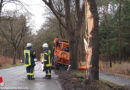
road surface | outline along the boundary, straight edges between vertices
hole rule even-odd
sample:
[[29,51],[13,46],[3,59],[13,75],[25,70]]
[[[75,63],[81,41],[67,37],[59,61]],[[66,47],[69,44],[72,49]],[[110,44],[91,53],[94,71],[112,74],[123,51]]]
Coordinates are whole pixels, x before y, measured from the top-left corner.
[[125,77],[112,74],[105,72],[100,72],[99,75],[99,77],[110,82],[121,85],[130,86],[130,78]]
[[25,67],[24,65],[10,68],[6,69],[1,69],[0,72],[0,76],[2,76],[5,84],[5,87],[2,87],[6,89],[8,88],[14,90],[62,90],[61,86],[58,80],[58,76],[52,71],[52,79],[50,80],[43,79],[43,78],[45,75],[45,74],[43,71],[42,73],[41,66],[40,62],[35,63],[37,64],[35,68],[35,80],[27,80],[26,77],[26,72]]
[[[5,84],[5,87],[2,88],[5,88],[7,90],[7,88],[14,90],[62,90],[61,86],[58,80],[58,76],[52,71],[52,79],[50,80],[41,79],[44,77],[45,73],[41,71],[41,66],[40,62],[35,63],[37,64],[35,68],[35,80],[31,81],[26,79],[26,72],[25,67],[24,65],[10,68],[6,69],[1,69],[0,72],[0,76],[2,76]],[[116,84],[125,85],[126,85],[130,86],[130,78],[123,77],[111,74],[104,72],[100,72],[99,74],[101,79],[107,80]]]

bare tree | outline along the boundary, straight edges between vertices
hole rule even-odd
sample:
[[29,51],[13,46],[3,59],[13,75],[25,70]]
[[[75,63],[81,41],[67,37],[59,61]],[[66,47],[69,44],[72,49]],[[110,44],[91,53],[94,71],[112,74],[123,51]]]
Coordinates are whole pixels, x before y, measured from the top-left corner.
[[[84,5],[81,4],[81,1],[83,0],[73,0],[75,1],[67,0],[59,0],[63,3],[64,7],[64,12],[61,12],[63,13],[57,11],[55,7],[57,7],[54,4],[54,2],[57,0],[42,0],[50,9],[56,17],[62,26],[64,28],[65,28],[66,31],[68,35],[70,43],[70,54],[71,52],[70,56],[71,54],[70,58],[70,62],[72,66],[73,70],[74,69],[78,68],[78,48],[80,37],[81,26],[82,26],[84,15]],[[71,13],[73,9],[74,9],[74,10],[76,13],[75,25],[73,24],[74,22],[72,21],[72,17],[73,18]],[[76,6],[73,6],[74,4]],[[72,3],[73,5],[71,5]]]
[[3,21],[1,21],[2,26],[0,28],[0,32],[4,39],[5,38],[7,40],[10,45],[12,45],[13,49],[13,64],[16,64],[16,54],[18,53],[16,53],[19,46],[24,35],[26,31],[26,18],[22,15],[19,17],[15,17],[17,16],[11,17],[10,17],[7,19]]
[[[84,39],[86,47],[85,49],[88,56],[87,61],[87,67],[86,76],[86,80],[98,80],[99,78],[99,52],[98,37],[98,16],[96,2],[95,0],[85,0],[85,12],[86,30],[88,30],[88,39],[87,41],[85,40]],[[87,42],[88,40],[88,44]]]

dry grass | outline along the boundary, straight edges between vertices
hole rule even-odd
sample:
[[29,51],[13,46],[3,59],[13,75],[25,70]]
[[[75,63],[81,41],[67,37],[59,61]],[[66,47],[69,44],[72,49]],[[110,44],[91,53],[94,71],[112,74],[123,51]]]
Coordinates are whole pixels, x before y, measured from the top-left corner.
[[130,76],[130,62],[122,62],[122,64],[116,63],[115,65],[113,62],[112,67],[113,68],[110,68],[109,63],[110,62],[104,62],[100,61],[100,71],[110,72],[114,73],[119,74]]
[[0,55],[0,66],[6,65],[7,64],[11,64],[12,63],[12,59],[7,57],[3,56]]
[[8,64],[1,67],[0,68],[0,69],[4,69],[17,66],[24,65],[23,63],[18,63],[14,65],[10,64],[11,65]]
[[[7,66],[10,66],[12,64],[13,60],[10,58],[0,55],[0,68]],[[20,63],[20,60],[17,60],[17,63]]]

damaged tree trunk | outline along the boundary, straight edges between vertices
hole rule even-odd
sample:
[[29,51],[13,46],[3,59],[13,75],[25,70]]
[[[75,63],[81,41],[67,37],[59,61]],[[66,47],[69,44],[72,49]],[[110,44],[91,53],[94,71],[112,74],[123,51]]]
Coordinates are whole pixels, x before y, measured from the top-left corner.
[[98,16],[96,2],[95,0],[85,0],[85,11],[86,9],[85,14],[86,12],[85,17],[87,19],[88,33],[88,48],[86,52],[88,52],[87,65],[86,76],[86,80],[99,80],[99,51],[98,36]]

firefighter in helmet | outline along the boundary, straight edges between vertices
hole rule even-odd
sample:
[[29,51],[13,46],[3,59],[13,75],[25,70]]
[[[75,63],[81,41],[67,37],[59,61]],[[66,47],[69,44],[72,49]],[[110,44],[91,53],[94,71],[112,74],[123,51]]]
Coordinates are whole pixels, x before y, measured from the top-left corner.
[[45,43],[41,46],[43,47],[44,61],[44,70],[42,70],[46,72],[46,77],[45,75],[44,79],[51,79],[51,65],[52,67],[51,58],[51,51],[50,51],[47,43]]
[[35,63],[34,59],[36,56],[36,55],[35,51],[32,50],[31,47],[32,49],[32,44],[31,43],[27,43],[26,48],[24,51],[24,60],[26,61],[24,61],[27,73],[27,79],[30,80],[34,80],[35,79],[34,76],[34,69]]

